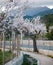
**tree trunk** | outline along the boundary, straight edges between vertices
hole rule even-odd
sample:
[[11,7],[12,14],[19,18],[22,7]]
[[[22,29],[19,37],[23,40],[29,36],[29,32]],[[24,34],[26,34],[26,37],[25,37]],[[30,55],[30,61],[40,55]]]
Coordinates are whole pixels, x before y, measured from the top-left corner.
[[20,55],[20,35],[18,33],[17,38],[16,42],[17,40],[17,46],[16,44],[17,48],[17,55],[16,53],[17,57]]
[[34,52],[38,52],[37,46],[36,43],[36,38],[34,36],[33,40],[33,44]]

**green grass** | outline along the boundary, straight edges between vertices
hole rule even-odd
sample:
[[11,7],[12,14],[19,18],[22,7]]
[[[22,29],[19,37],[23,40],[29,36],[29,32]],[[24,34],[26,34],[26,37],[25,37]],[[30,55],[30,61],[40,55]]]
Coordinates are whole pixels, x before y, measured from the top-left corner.
[[[9,61],[11,58],[11,52],[10,51],[6,51],[5,54],[5,63]],[[0,49],[0,65],[2,65],[2,58],[3,54],[2,56],[2,51]]]
[[2,65],[2,53],[0,49],[0,64]]

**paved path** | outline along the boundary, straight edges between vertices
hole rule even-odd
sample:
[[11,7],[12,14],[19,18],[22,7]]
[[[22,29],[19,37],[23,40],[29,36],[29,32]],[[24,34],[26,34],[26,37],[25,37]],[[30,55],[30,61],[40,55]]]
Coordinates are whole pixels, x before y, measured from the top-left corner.
[[40,65],[53,65],[53,59],[49,57],[39,54],[30,52],[22,52],[30,55],[33,57],[38,59],[40,63]]

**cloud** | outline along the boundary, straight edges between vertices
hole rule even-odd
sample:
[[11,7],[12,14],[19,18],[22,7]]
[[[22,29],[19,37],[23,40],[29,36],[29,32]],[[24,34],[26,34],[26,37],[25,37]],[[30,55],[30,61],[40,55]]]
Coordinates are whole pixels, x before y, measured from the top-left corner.
[[[32,5],[30,6],[50,6],[51,7],[52,6],[53,8],[53,0],[28,0],[28,2]],[[27,1],[27,0],[14,0],[18,2],[19,1],[20,2],[21,1],[22,3]],[[4,2],[2,1],[8,1],[6,0],[0,0],[0,4]]]
[[[34,7],[39,6],[49,6],[47,7],[53,8],[53,4],[53,0],[29,0],[27,1],[31,4],[30,5]],[[23,2],[27,0],[21,0]],[[52,6],[52,7],[51,7],[51,6]]]
[[[45,6],[45,4],[52,5],[53,5],[53,0],[29,0],[27,1],[30,3],[35,3],[37,5],[43,4],[42,5],[44,4]],[[26,0],[16,0],[14,1],[19,1],[24,2],[28,0]],[[9,1],[7,0],[0,0],[0,3],[4,1]]]
[[29,2],[34,3],[37,5],[47,5],[45,4],[49,5],[53,5],[53,0],[29,0]]
[[53,2],[53,0],[29,0],[27,1],[32,2],[41,3],[39,2],[43,3],[48,2]]
[[35,7],[42,6],[46,6],[50,8],[53,8],[53,0],[28,0],[29,2],[30,4],[31,2],[31,6]]

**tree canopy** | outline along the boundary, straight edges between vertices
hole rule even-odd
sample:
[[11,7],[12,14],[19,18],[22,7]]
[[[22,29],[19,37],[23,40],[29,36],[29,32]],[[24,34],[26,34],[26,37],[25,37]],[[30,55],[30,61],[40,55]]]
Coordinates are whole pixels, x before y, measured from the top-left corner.
[[41,18],[41,22],[46,24],[47,32],[46,36],[49,40],[53,40],[53,29],[51,29],[50,33],[49,30],[52,25],[53,27],[53,14],[49,14],[47,15],[46,15],[42,17]]
[[53,14],[50,14],[46,15],[42,17],[41,18],[41,22],[45,23],[46,24],[47,32],[49,31],[49,26],[53,26]]

